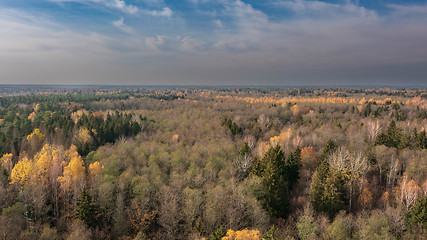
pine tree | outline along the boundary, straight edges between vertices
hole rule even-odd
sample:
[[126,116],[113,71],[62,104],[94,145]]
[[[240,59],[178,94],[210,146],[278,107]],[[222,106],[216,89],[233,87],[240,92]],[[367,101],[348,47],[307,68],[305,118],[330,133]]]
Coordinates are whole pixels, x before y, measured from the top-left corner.
[[412,225],[418,224],[418,223],[423,225],[424,228],[427,229],[427,196],[425,196],[419,200],[418,199],[418,203],[412,208],[411,213],[409,221]]
[[332,140],[328,140],[326,144],[320,157],[319,158],[321,164],[324,160],[326,160],[329,155],[336,149],[336,145],[335,144]]
[[415,147],[421,149],[427,149],[427,142],[426,131],[424,130],[420,132],[417,136],[416,140]]
[[299,171],[301,167],[301,149],[298,147],[293,153],[289,154],[289,157],[288,157],[285,165],[285,169],[284,176],[286,176],[286,180],[288,181],[290,189],[292,189],[292,188],[298,180],[299,178]]
[[287,182],[283,174],[284,173],[285,157],[279,145],[275,147],[271,147],[262,160],[261,165],[262,165],[261,169],[262,184],[264,193],[261,200],[265,209],[274,217],[280,217],[285,218],[289,211],[289,187]]
[[96,206],[93,204],[91,195],[90,194],[86,189],[84,186],[81,192],[80,196],[76,203],[76,208],[75,217],[80,220],[84,222],[88,227],[92,227],[92,228],[96,227],[97,223],[97,216],[98,212]]
[[310,195],[310,199],[313,205],[314,209],[318,212],[324,212],[332,219],[339,211],[345,207],[347,200],[345,188],[346,177],[343,173],[337,172],[330,168],[328,161],[328,157],[332,151],[337,147],[335,145],[330,139],[325,146],[321,158],[323,159],[317,168],[313,176]]

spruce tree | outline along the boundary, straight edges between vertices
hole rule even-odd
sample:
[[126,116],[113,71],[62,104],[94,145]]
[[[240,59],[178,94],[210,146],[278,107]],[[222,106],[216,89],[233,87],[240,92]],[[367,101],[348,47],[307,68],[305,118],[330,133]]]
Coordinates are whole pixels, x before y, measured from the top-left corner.
[[260,175],[262,179],[263,193],[261,200],[265,209],[269,212],[271,216],[276,217],[286,217],[289,211],[289,187],[287,182],[284,176],[285,156],[281,149],[279,145],[275,146],[277,147],[272,147],[265,155],[261,162],[261,167]]
[[298,147],[293,153],[289,154],[289,156],[287,159],[285,166],[285,171],[284,175],[289,184],[289,188],[292,189],[292,188],[297,182],[299,178],[299,171],[301,167],[301,149]]
[[93,204],[91,195],[90,194],[84,186],[80,194],[79,198],[76,203],[76,208],[75,217],[80,220],[84,222],[88,227],[92,227],[92,228],[96,227],[97,223],[97,211],[98,213],[96,206]]

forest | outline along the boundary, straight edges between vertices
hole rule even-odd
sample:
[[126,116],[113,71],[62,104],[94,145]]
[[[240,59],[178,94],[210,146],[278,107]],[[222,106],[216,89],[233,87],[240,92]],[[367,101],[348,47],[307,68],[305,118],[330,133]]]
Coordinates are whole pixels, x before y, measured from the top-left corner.
[[346,88],[210,87],[93,87],[3,86],[0,90],[0,239],[80,240],[93,239],[150,240],[173,239],[213,240],[228,239],[242,240],[259,239],[271,240],[354,239],[427,239],[427,89]]

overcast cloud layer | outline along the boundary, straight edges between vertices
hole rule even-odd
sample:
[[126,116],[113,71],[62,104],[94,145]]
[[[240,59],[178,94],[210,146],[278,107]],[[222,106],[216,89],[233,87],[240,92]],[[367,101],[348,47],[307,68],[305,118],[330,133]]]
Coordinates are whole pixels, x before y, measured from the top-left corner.
[[427,1],[336,1],[282,0],[261,1],[225,0],[182,0],[178,1],[146,0],[1,0],[0,5],[0,84],[7,84],[123,84],[142,85],[146,84],[201,85],[352,85],[362,84],[427,86]]

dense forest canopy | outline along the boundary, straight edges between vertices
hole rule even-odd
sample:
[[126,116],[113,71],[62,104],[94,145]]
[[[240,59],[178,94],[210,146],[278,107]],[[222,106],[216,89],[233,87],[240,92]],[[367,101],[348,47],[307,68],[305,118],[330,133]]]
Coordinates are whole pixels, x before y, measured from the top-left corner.
[[427,239],[427,89],[287,88],[255,88],[81,87],[39,87],[4,86],[0,92],[0,239]]

